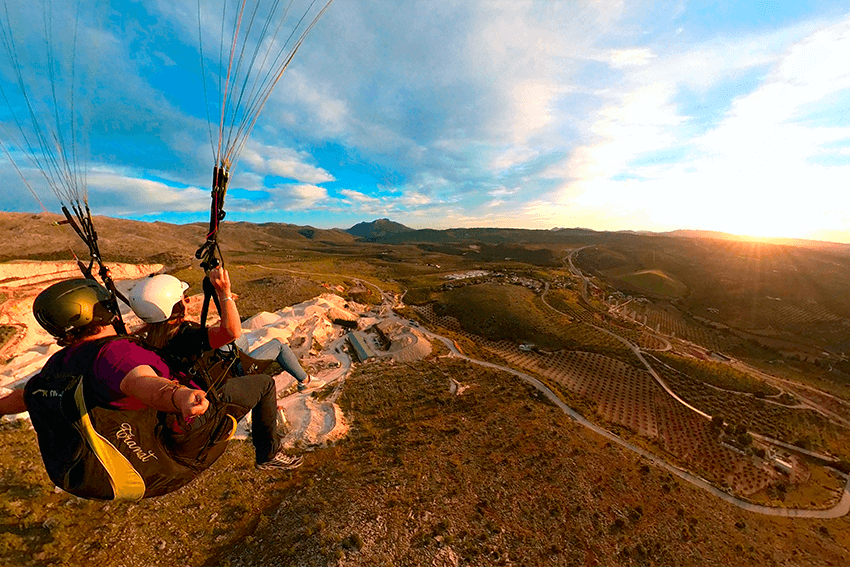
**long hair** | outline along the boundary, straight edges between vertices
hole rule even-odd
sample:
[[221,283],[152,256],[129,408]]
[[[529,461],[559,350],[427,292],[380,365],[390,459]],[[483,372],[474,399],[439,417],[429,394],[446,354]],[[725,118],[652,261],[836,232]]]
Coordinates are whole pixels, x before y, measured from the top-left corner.
[[77,328],[67,331],[63,337],[57,337],[56,340],[58,345],[62,347],[68,346],[88,337],[100,333],[104,328],[110,325],[98,324],[90,324],[85,326]]
[[171,316],[166,320],[156,323],[149,323],[135,333],[146,343],[151,346],[157,348],[164,348],[167,344],[175,335],[178,331],[181,323],[185,320],[185,307],[183,301],[179,301],[173,305]]

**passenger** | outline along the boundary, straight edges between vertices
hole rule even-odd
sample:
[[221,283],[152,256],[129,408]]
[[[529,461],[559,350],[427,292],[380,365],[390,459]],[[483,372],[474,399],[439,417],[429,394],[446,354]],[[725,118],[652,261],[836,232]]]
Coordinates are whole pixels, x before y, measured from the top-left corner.
[[[206,329],[185,319],[188,299],[184,294],[189,285],[167,274],[153,275],[138,282],[130,291],[128,300],[133,311],[147,324],[136,334],[152,347],[161,349],[171,357],[187,364],[207,352],[222,348],[241,336],[241,324],[233,295],[228,272],[220,266],[211,270],[209,276],[219,301],[221,322],[217,325]],[[257,452],[257,469],[287,469],[299,466],[303,458],[290,456],[277,449],[280,443],[277,421],[277,398],[274,379],[264,373],[246,376],[230,376],[221,387],[222,396],[227,403],[236,407],[239,419],[251,411],[253,441]]]
[[[250,351],[247,339],[241,335],[241,325],[238,312],[230,290],[229,276],[226,270],[216,268],[210,272],[210,280],[216,290],[221,308],[221,321],[218,326],[208,328],[206,335],[199,325],[186,321],[186,306],[189,300],[183,295],[189,285],[169,275],[155,275],[141,281],[132,289],[128,299],[135,314],[148,324],[137,333],[149,344],[182,359],[200,356],[202,352],[224,348],[232,342],[242,352],[255,359],[265,361],[276,360],[283,370],[296,378],[298,392],[323,386],[325,382],[308,375],[289,346],[275,338]],[[234,365],[234,374],[239,375],[247,374],[238,358]]]
[[[86,377],[102,406],[119,409],[124,406],[141,404],[168,412],[178,412],[185,417],[203,414],[208,406],[205,392],[181,386],[168,379],[171,375],[170,371],[153,351],[139,348],[134,342],[117,340],[107,344],[98,354],[95,367],[98,371],[95,375]],[[116,335],[112,323],[116,317],[107,307],[109,293],[94,280],[74,279],[54,284],[39,294],[34,302],[33,308],[36,319],[64,348],[53,355],[50,359],[70,360],[81,345],[87,342]],[[0,415],[27,412],[23,390],[15,390],[0,400]],[[115,379],[116,364],[128,370]],[[157,374],[154,367],[162,373]]]

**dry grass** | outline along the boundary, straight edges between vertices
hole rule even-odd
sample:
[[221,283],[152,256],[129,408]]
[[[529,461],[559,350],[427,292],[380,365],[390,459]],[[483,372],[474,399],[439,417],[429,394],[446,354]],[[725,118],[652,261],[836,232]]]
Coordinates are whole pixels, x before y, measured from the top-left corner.
[[17,334],[17,328],[12,326],[6,325],[0,325],[0,348],[8,341]]
[[[848,563],[849,520],[788,522],[749,514],[715,500],[696,489],[579,427],[514,376],[444,357],[410,365],[366,364],[346,381],[341,402],[354,425],[350,437],[335,446],[313,452],[297,473],[278,475],[253,470],[250,445],[236,442],[224,457],[190,486],[175,494],[134,504],[89,502],[53,492],[40,463],[32,431],[7,425],[0,430],[0,441],[6,449],[0,463],[3,513],[0,517],[0,564],[5,565],[242,565],[583,565],[690,565],[713,564],[760,565]],[[450,377],[470,388],[454,397],[448,388]]]
[[[747,514],[717,501],[705,507],[706,495],[580,428],[513,376],[456,361],[444,359],[412,365],[368,364],[347,381],[342,403],[356,419],[350,439],[315,456],[313,480],[286,494],[277,512],[262,520],[253,533],[254,542],[237,545],[217,560],[223,565],[359,565],[688,565],[711,564],[764,565],[791,563],[846,562],[850,557],[841,546],[848,529],[847,521],[786,523]],[[470,388],[454,397],[447,388],[450,376]]]

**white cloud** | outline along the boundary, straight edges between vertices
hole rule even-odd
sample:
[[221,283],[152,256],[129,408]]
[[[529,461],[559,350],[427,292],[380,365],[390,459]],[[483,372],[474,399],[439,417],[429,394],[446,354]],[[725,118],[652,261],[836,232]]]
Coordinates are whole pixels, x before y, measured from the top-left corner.
[[479,3],[468,39],[469,51],[467,65],[473,70],[467,81],[487,77],[491,78],[482,94],[491,110],[482,119],[481,129],[491,141],[499,143],[503,140],[520,147],[555,126],[558,113],[557,104],[564,94],[577,91],[574,77],[581,69],[599,35],[610,28],[621,15],[620,7],[607,3],[553,2],[549,3],[517,2]]
[[250,143],[243,153],[242,158],[243,163],[247,163],[255,172],[269,174],[285,178],[312,184],[334,181],[335,177],[325,170],[306,163],[313,158],[305,152],[297,152],[288,148],[269,146],[256,143]]
[[520,144],[525,142],[535,134],[552,124],[554,119],[553,106],[560,96],[569,90],[564,87],[536,80],[519,81],[513,84],[509,93],[509,98],[512,103],[511,112],[513,120],[512,129],[512,138],[514,143]]
[[407,207],[420,207],[432,203],[431,197],[415,192],[406,192],[398,201]]
[[243,169],[232,174],[229,184],[229,188],[240,188],[249,191],[265,191],[264,179],[263,176]]
[[338,191],[347,198],[353,201],[360,203],[370,203],[374,204],[381,203],[379,199],[366,195],[360,192],[348,189],[343,189]]
[[[850,98],[850,18],[812,33],[811,26],[799,26],[791,32],[811,31],[783,50],[777,49],[777,32],[771,35],[770,48],[752,45],[752,39],[713,45],[713,51],[706,51],[706,45],[672,59],[671,69],[681,69],[687,60],[723,70],[770,64],[761,84],[748,93],[742,91],[716,126],[696,137],[689,131],[687,117],[680,115],[675,102],[684,77],[680,74],[666,75],[668,61],[662,56],[624,78],[627,91],[605,93],[613,102],[600,110],[591,130],[596,139],[573,150],[569,159],[544,173],[544,177],[570,179],[561,189],[559,202],[576,207],[597,223],[614,228],[637,224],[643,228],[688,226],[757,234],[788,234],[792,230],[813,235],[828,226],[838,229],[844,218],[834,212],[850,210],[850,197],[839,189],[845,185],[850,166],[820,165],[819,158],[840,157],[845,151],[835,144],[850,139],[849,127],[819,127],[804,120],[816,108],[823,117],[836,112],[835,101]],[[674,162],[635,167],[630,164],[653,151],[687,149],[687,157]],[[527,214],[545,216],[545,212],[533,208]]]
[[272,194],[271,206],[285,210],[299,210],[314,207],[321,202],[328,199],[327,191],[323,187],[307,184],[290,184],[288,185],[278,185],[268,191]]
[[[423,219],[422,223],[588,226],[601,228],[647,228],[665,223],[753,223],[746,210],[761,207],[778,222],[792,223],[793,213],[817,218],[825,235],[829,226],[846,226],[847,199],[833,188],[843,186],[850,115],[837,119],[835,109],[850,108],[850,49],[847,22],[827,22],[834,10],[812,5],[798,12],[816,16],[782,15],[797,21],[778,30],[739,21],[711,29],[686,2],[493,2],[492,0],[445,0],[438,3],[400,2],[392,11],[376,0],[335,4],[311,34],[267,103],[231,183],[228,210],[269,210],[269,218],[286,218],[288,222],[312,208]],[[209,147],[203,109],[188,101],[194,93],[175,93],[151,69],[189,70],[198,67],[191,40],[199,30],[195,0],[153,0],[143,5],[161,25],[121,34],[108,25],[82,52],[96,48],[115,64],[110,75],[96,75],[107,106],[97,105],[92,121],[93,155],[115,155],[117,165],[88,179],[99,212],[204,211],[208,209]],[[332,195],[320,186],[331,181],[347,186],[346,168],[375,172],[379,187],[346,189]],[[204,36],[221,36],[220,12],[204,3],[201,24]],[[318,161],[323,149],[340,147],[338,159]],[[279,176],[294,183],[269,189],[264,184]],[[128,21],[141,5],[128,5]],[[298,210],[297,214],[276,216],[282,210]],[[540,171],[559,156],[567,158]]]
[[643,86],[621,95],[615,103],[601,109],[589,131],[597,138],[594,143],[577,147],[565,161],[554,165],[539,174],[544,178],[586,180],[610,177],[622,171],[630,161],[647,152],[670,147],[679,143],[676,128],[685,121],[672,101],[675,92],[670,84],[657,83]]
[[517,218],[522,218],[527,226],[556,226],[562,221],[566,211],[563,207],[558,206],[547,200],[539,199],[525,203],[517,213]]
[[804,115],[809,106],[833,94],[850,91],[850,17],[840,23],[818,31],[791,46],[783,55],[762,86],[750,95],[736,101],[731,113],[732,117],[741,120],[752,120],[755,125],[773,124]]
[[88,191],[96,214],[123,216],[136,216],[160,213],[168,211],[188,212],[209,210],[209,191],[195,187],[183,188],[172,187],[162,182],[132,177],[103,169],[95,169],[87,174]]
[[526,163],[539,156],[541,152],[540,148],[536,148],[525,146],[512,146],[503,150],[495,150],[489,164],[490,170],[497,173],[507,171],[515,167]]
[[[273,94],[275,102],[292,104],[293,100],[298,101],[308,109],[309,122],[319,124],[323,136],[338,136],[346,133],[355,119],[352,115],[348,101],[339,97],[317,84],[313,78],[296,68],[287,69],[286,82],[286,89],[280,89]],[[303,116],[288,112],[281,115],[288,124],[297,124],[304,121]]]
[[648,48],[634,48],[632,49],[616,50],[611,52],[609,60],[611,65],[616,68],[621,68],[635,66],[644,66],[657,56]]
[[412,180],[407,185],[404,189],[405,192],[413,194],[417,193],[426,194],[430,194],[437,191],[448,189],[451,185],[450,181],[442,176],[442,171],[437,171],[425,170],[427,171],[417,172]]
[[488,196],[499,197],[506,196],[515,194],[519,192],[519,187],[508,188],[504,187],[500,187],[498,188],[487,192]]

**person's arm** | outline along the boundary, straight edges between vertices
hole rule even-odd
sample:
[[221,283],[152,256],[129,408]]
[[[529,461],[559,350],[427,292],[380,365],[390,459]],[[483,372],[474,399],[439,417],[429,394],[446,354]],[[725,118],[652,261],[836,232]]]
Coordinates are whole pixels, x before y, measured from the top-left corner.
[[14,414],[22,413],[27,411],[24,401],[24,390],[14,390],[10,393],[0,398],[0,416]]
[[210,271],[209,277],[219,299],[221,323],[216,327],[208,328],[208,341],[212,349],[217,349],[232,342],[241,335],[241,321],[235,303],[235,298],[232,294],[229,274],[225,269],[219,266]]
[[140,401],[149,407],[162,411],[181,414],[184,418],[204,414],[210,404],[206,397],[206,392],[178,385],[174,382],[158,376],[151,366],[143,365],[134,368],[123,378],[120,384],[120,388],[123,393]]

